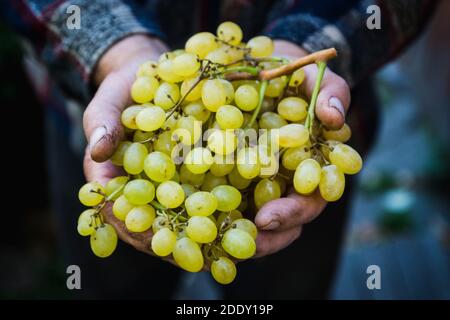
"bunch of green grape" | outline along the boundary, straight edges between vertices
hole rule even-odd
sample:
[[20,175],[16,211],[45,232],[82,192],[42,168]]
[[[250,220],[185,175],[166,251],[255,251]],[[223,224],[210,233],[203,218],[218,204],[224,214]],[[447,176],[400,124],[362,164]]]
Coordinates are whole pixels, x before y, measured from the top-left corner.
[[345,184],[344,174],[355,174],[362,168],[362,160],[358,153],[345,143],[352,135],[348,124],[335,131],[327,129],[310,117],[314,103],[309,103],[298,92],[306,74],[302,68],[268,81],[257,79],[258,72],[277,68],[290,62],[285,59],[272,56],[274,46],[271,39],[265,36],[257,36],[244,43],[241,27],[231,22],[225,22],[218,26],[216,35],[206,32],[195,34],[185,43],[185,48],[165,53],[156,61],[148,61],[141,65],[131,88],[131,97],[135,103],[124,110],[120,118],[127,134],[110,160],[114,165],[122,167],[126,175],[113,178],[104,187],[97,182],[89,182],[80,189],[79,198],[82,204],[92,207],[81,214],[78,221],[78,232],[84,236],[90,236],[91,249],[98,257],[108,257],[117,245],[117,233],[113,226],[105,222],[101,213],[107,202],[113,201],[112,210],[115,219],[122,221],[128,232],[139,233],[151,231],[153,235],[147,246],[157,256],[171,258],[180,267],[191,272],[201,271],[206,264],[215,280],[222,284],[233,282],[236,275],[235,261],[251,258],[256,250],[257,228],[251,220],[244,218],[243,213],[257,210],[270,201],[282,197],[291,184],[299,194],[309,195],[317,189],[326,201],[336,201],[343,195]]

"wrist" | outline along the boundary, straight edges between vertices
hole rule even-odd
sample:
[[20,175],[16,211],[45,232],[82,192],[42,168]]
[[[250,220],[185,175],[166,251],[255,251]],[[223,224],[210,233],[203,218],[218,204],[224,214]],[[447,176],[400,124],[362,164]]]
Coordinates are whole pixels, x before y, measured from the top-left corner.
[[118,70],[125,65],[134,64],[137,69],[140,64],[148,60],[157,60],[160,54],[168,50],[168,48],[162,41],[157,38],[146,35],[131,35],[118,42],[106,51],[104,55],[100,59],[93,73],[93,80],[96,85],[99,85],[107,75]]

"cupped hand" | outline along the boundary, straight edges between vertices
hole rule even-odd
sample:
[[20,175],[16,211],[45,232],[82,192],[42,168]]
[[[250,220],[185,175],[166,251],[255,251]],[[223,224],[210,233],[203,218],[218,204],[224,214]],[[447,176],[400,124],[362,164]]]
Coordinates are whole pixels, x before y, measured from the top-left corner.
[[[310,195],[299,195],[292,188],[285,197],[268,202],[258,212],[255,218],[255,222],[258,228],[257,247],[256,258],[272,254],[288,246],[300,236],[303,225],[312,221],[326,208],[326,202],[317,191]],[[316,115],[323,125],[331,129],[339,129],[345,123],[345,116],[350,103],[350,92],[349,87],[344,79],[327,69],[324,75],[316,106]],[[304,50],[291,42],[276,39],[274,55],[294,59],[309,54]],[[316,65],[309,65],[304,67],[305,79],[300,87],[301,93],[310,98],[312,94],[318,70]]]

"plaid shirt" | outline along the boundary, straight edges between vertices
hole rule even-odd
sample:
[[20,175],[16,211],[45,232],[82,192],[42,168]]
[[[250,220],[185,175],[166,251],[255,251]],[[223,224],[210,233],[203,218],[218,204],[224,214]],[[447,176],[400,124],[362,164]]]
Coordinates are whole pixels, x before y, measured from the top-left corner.
[[[49,76],[38,78],[34,81],[45,104],[53,107],[64,127],[74,122],[73,109],[68,101],[78,101],[80,106],[85,106],[93,94],[90,82],[92,72],[101,55],[113,44],[126,36],[139,33],[157,36],[173,47],[180,47],[192,33],[200,31],[214,31],[221,20],[234,20],[244,28],[246,38],[263,33],[275,38],[289,40],[310,51],[336,46],[340,56],[331,63],[332,69],[346,79],[353,89],[381,66],[396,56],[420,31],[438,1],[434,0],[280,0],[229,0],[225,1],[197,0],[133,0],[74,0],[70,1],[54,0],[5,0],[0,3],[1,14],[6,22],[30,41],[38,61],[44,64]],[[368,17],[367,8],[375,3],[381,10],[381,29],[370,30],[366,24]],[[80,9],[81,29],[68,29],[67,20],[71,14],[68,7],[76,4]],[[363,113],[365,106],[361,106],[359,112]]]

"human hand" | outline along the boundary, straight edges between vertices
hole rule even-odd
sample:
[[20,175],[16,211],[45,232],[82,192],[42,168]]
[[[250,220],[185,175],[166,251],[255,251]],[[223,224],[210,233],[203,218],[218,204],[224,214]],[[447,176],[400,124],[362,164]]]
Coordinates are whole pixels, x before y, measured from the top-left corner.
[[[321,213],[326,206],[326,202],[317,191],[307,196],[297,194],[292,187],[285,197],[268,202],[258,212],[255,218],[255,222],[259,230],[257,241],[257,251],[255,257],[260,257],[272,254],[288,246],[300,236],[303,225],[312,221]],[[350,92],[349,87],[344,79],[327,69],[324,75],[316,106],[316,115],[323,125],[331,129],[339,129],[345,123],[345,115],[350,103]],[[274,40],[275,49],[274,56],[278,56],[293,59],[309,54],[305,50],[290,42],[282,40]],[[316,65],[309,65],[304,67],[305,79],[300,87],[301,93],[310,98],[312,94],[318,70]]]

